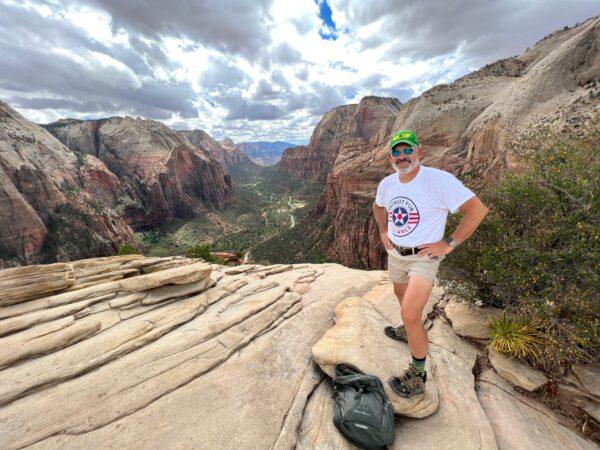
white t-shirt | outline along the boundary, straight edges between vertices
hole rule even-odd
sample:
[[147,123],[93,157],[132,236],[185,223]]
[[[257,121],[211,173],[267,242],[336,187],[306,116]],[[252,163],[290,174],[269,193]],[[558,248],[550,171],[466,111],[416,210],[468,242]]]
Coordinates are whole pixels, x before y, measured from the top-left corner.
[[443,238],[448,212],[455,213],[464,202],[476,195],[467,188],[451,173],[437,169],[421,165],[415,178],[407,183],[400,183],[399,174],[395,172],[383,179],[378,186],[375,202],[378,206],[386,208],[388,217],[388,236],[394,244],[404,247],[415,247],[423,244],[437,242]]

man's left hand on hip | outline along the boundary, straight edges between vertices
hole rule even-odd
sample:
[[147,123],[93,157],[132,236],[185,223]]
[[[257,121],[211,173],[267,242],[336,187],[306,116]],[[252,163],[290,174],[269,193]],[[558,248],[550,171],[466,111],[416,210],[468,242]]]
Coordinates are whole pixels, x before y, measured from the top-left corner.
[[418,246],[419,250],[417,254],[421,256],[436,257],[440,257],[450,253],[453,249],[449,244],[444,241],[439,241],[437,242],[425,244]]

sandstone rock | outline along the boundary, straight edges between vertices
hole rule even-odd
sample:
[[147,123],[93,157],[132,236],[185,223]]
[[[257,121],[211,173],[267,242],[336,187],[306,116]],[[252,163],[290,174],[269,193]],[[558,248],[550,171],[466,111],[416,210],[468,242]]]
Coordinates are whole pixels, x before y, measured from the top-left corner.
[[569,384],[558,384],[558,398],[563,404],[581,409],[597,421],[600,422],[600,399],[591,395],[587,392]]
[[[224,436],[234,448],[288,448],[296,439],[306,401],[323,376],[311,359],[310,349],[330,325],[333,309],[340,300],[349,295],[361,295],[379,282],[382,273],[354,271],[335,264],[319,265],[246,267],[247,271],[257,270],[265,278],[253,278],[245,273],[227,274],[229,268],[220,266],[211,273],[212,283],[190,277],[195,265],[184,265],[171,274],[172,269],[103,284],[7,307],[36,303],[35,310],[22,309],[11,318],[27,322],[26,317],[88,301],[92,303],[75,313],[31,326],[0,339],[0,348],[19,348],[20,364],[14,359],[12,351],[0,352],[4,367],[0,372],[0,447],[36,446],[45,448],[102,447],[168,447],[223,448]],[[290,291],[298,279],[311,288],[301,296]],[[187,283],[154,286],[158,281]],[[86,326],[96,323],[97,331]],[[125,286],[137,292],[126,292]]]
[[[496,449],[493,429],[480,406],[473,388],[474,380],[472,372],[477,352],[473,347],[456,336],[450,327],[434,319],[434,324],[429,334],[431,359],[435,360],[436,378],[439,395],[439,407],[436,413],[424,418],[416,419],[400,416],[396,418],[396,441],[390,448],[399,449],[423,448],[428,449],[451,448],[478,449]],[[347,442],[334,426],[332,420],[332,405],[330,381],[329,377],[321,382],[311,395],[306,406],[298,434],[297,448],[307,449],[320,448],[327,449],[331,448],[348,449],[356,448]],[[383,282],[364,295],[364,299],[373,305],[378,305],[378,311],[388,314],[383,323],[393,322],[398,306],[390,284]],[[434,299],[430,299],[430,303],[437,301],[440,295],[439,290]],[[392,346],[401,345],[388,339]],[[375,352],[380,353],[382,349],[378,346]]]
[[[44,129],[28,121],[8,105],[0,101],[0,194],[0,268],[22,264],[34,264],[46,261],[63,261],[101,254],[115,254],[120,243],[134,239],[132,232],[123,221],[97,203],[99,192],[83,181],[95,179],[87,173],[85,158],[79,158]],[[96,179],[109,184],[119,180],[99,175]],[[95,166],[89,170],[100,174],[103,168]],[[52,235],[47,235],[48,227],[52,229]],[[119,190],[116,185],[109,189]]]
[[[87,448],[91,447],[164,448],[351,448],[332,424],[330,380],[312,359],[311,349],[348,316],[349,304],[361,312],[358,323],[375,323],[371,339],[361,339],[366,354],[380,335],[388,341],[365,356],[367,362],[376,360],[372,354],[389,354],[386,360],[404,369],[407,359],[401,360],[404,344],[385,338],[382,327],[398,318],[398,304],[385,272],[352,270],[336,264],[249,266],[227,267],[180,259],[104,258],[69,263],[74,272],[83,276],[129,265],[141,272],[177,262],[180,268],[170,268],[0,308],[7,319],[29,324],[0,337],[0,448]],[[494,431],[505,433],[502,422],[495,431],[478,402],[473,386],[476,349],[456,336],[451,327],[436,318],[428,334],[439,399],[438,411],[420,420],[401,416],[396,419],[397,440],[392,448],[440,448],[495,449]],[[565,430],[553,416],[542,424],[561,442]],[[430,309],[444,294],[436,286],[426,309]],[[505,409],[519,407],[522,400],[512,397]],[[303,294],[291,291],[298,285],[309,286]],[[196,271],[205,275],[196,280]]]
[[494,308],[478,308],[459,301],[453,300],[446,305],[444,311],[452,323],[452,327],[456,334],[461,336],[482,339],[489,339],[490,335],[489,322],[492,318],[496,319],[502,316],[502,311]]
[[[108,173],[116,175],[122,184],[120,188],[125,194],[111,196],[119,201],[106,205],[119,211],[121,216],[127,223],[135,228],[142,226],[154,226],[176,217],[184,218],[198,216],[208,207],[221,207],[231,203],[232,187],[230,177],[212,153],[201,145],[194,145],[182,135],[158,122],[140,119],[114,117],[106,119],[84,121],[68,119],[45,125],[47,130],[78,155],[91,155],[105,164]],[[113,187],[99,197],[107,200]],[[108,174],[101,179],[108,180]]]
[[583,389],[590,394],[600,398],[600,367],[575,365],[571,368],[573,372],[580,384]]
[[429,360],[427,364],[428,376],[425,393],[408,399],[398,396],[390,387],[387,381],[391,376],[399,376],[406,368],[410,359],[410,352],[406,344],[392,341],[382,332],[386,323],[383,317],[364,298],[354,297],[343,300],[336,308],[334,317],[335,326],[327,331],[323,337],[312,349],[314,359],[324,372],[331,378],[335,377],[334,368],[337,363],[348,363],[368,374],[377,376],[382,382],[387,395],[393,405],[395,413],[411,417],[421,418],[433,414],[438,408],[438,396],[437,379],[434,361]]
[[490,369],[482,373],[476,387],[478,399],[492,425],[499,448],[504,449],[537,449],[541,448],[572,449],[595,449],[597,446],[581,437],[559,423],[560,419],[553,413],[541,404],[519,394]]
[[548,379],[543,373],[530,367],[514,358],[509,358],[496,351],[492,348],[489,348],[489,359],[491,364],[502,377],[514,385],[522,388],[528,391],[534,391],[547,383]]

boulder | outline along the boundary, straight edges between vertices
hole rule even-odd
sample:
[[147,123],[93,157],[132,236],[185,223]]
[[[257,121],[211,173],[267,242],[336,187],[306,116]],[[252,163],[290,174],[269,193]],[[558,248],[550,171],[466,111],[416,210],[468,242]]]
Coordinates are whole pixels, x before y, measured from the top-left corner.
[[451,320],[453,329],[455,333],[461,336],[479,339],[489,339],[490,335],[489,323],[490,319],[499,317],[503,314],[501,310],[493,308],[478,308],[456,300],[451,300],[445,307],[446,316]]
[[548,379],[542,372],[534,369],[514,358],[509,358],[490,347],[488,355],[490,362],[496,371],[505,379],[514,385],[522,388],[528,391],[534,391],[547,383]]
[[585,391],[591,395],[595,396],[600,398],[600,367],[578,365],[574,365],[572,368],[573,373],[577,379],[579,386]]

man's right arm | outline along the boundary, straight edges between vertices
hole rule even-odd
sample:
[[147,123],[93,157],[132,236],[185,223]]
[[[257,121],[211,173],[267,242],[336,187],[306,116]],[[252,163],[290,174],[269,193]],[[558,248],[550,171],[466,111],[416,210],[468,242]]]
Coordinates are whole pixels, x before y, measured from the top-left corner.
[[376,223],[379,229],[380,238],[385,248],[389,250],[393,249],[393,245],[387,234],[387,226],[388,220],[386,207],[379,207],[376,203],[373,203],[373,211]]

